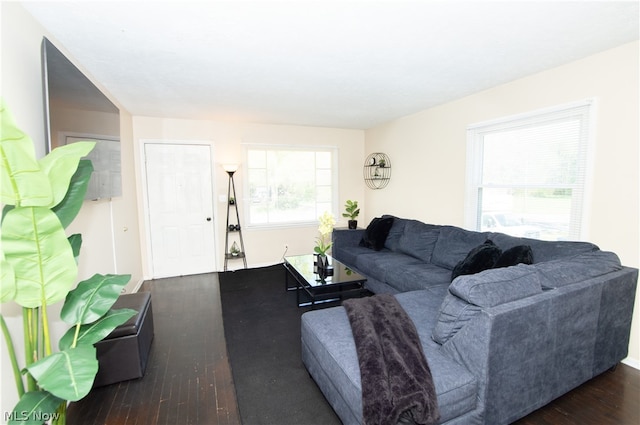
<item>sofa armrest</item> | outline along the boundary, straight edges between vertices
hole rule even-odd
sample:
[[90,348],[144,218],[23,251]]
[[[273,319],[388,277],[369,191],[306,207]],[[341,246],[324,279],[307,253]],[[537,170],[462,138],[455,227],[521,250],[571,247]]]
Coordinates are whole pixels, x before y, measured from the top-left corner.
[[350,247],[357,247],[362,239],[364,235],[365,229],[360,229],[334,228],[332,235],[333,248],[338,250],[343,248]]
[[442,352],[467,368],[480,381],[479,400],[486,423],[495,424],[511,423],[613,366],[627,355],[634,296],[638,274],[636,269],[624,268],[622,270],[543,292],[535,295],[482,310],[480,314],[465,326],[441,347]]

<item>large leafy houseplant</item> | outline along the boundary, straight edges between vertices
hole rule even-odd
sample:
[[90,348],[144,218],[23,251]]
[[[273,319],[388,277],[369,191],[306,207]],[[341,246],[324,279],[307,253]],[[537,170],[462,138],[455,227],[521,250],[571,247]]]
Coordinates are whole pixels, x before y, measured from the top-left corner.
[[[41,424],[45,422],[65,424],[67,401],[76,401],[87,395],[91,388],[98,369],[95,344],[137,312],[129,309],[114,310],[110,309],[131,276],[125,275],[96,275],[76,285],[78,272],[77,261],[82,240],[78,233],[67,237],[65,230],[80,210],[93,168],[90,161],[81,159],[92,150],[94,142],[80,142],[56,148],[40,160],[36,160],[33,141],[16,126],[4,103],[0,101],[0,195],[3,208],[1,225],[0,280],[0,299],[1,303],[14,302],[22,307],[23,324],[24,366],[20,368],[12,337],[4,318],[0,314],[0,323],[13,370],[19,401],[8,418],[10,423]],[[49,305],[64,301],[59,317],[71,327],[59,341],[55,352],[50,331]]]

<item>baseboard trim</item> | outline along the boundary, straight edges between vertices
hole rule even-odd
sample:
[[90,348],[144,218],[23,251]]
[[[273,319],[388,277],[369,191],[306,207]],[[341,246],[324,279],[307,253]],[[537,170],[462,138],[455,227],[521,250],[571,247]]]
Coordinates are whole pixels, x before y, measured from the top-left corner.
[[640,362],[639,360],[628,357],[624,359],[621,362],[638,370],[640,370]]
[[145,281],[142,277],[141,279],[139,279],[137,283],[134,288],[133,287],[132,293],[134,293],[138,292],[140,288],[144,282]]

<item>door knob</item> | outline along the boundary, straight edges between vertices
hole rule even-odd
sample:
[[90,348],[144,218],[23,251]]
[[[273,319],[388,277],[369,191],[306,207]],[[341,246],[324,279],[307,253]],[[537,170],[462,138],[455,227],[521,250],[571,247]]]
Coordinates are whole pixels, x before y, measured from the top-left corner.
[[206,221],[210,221],[213,219],[211,217],[207,217],[206,220]]

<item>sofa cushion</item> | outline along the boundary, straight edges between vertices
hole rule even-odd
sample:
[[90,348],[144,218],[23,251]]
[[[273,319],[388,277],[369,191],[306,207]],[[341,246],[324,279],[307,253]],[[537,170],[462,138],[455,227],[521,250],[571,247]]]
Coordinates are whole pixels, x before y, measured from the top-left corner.
[[534,266],[519,265],[514,267],[487,270],[473,275],[464,275],[456,278],[449,288],[449,292],[441,306],[437,322],[433,330],[432,337],[434,341],[443,344],[456,334],[465,324],[480,314],[481,308],[495,306],[527,297],[542,292],[540,275]]
[[394,220],[394,217],[384,217],[386,218],[376,217],[371,221],[366,230],[360,245],[369,248],[379,251],[384,247],[385,242]]
[[431,257],[440,232],[438,226],[427,224],[411,220],[406,223],[402,236],[399,238],[398,251],[419,259],[427,263],[431,262]]
[[455,280],[449,288],[450,292],[465,301],[480,307],[492,307],[540,293],[542,292],[541,277],[536,267],[528,265],[519,265],[512,267],[488,270],[474,275],[462,276]]
[[464,275],[474,274],[494,267],[502,252],[491,240],[487,240],[482,244],[472,249],[463,260],[456,264],[451,274],[451,278],[452,282],[457,276]]
[[412,260],[405,263],[400,267],[394,267],[393,273],[387,273],[385,277],[385,283],[397,290],[403,292],[430,288],[439,285],[449,286],[451,271],[441,267],[426,263],[412,257],[404,256]]
[[[322,388],[328,400],[339,398],[345,401],[353,413],[354,417],[362,418],[362,398],[360,373],[355,345],[347,316],[343,306],[312,311],[302,314],[301,325],[303,359],[307,367],[310,360],[316,362],[317,369],[326,375],[332,385]],[[398,295],[396,297],[414,323],[419,334],[423,349],[429,365],[438,397],[439,408],[442,422],[456,418],[476,408],[478,396],[478,383],[476,377],[462,365],[442,353],[439,346],[430,339],[430,330],[435,322],[435,315],[441,299],[426,291],[416,291]]]
[[357,259],[360,255],[371,254],[373,253],[371,249],[365,247],[357,246],[345,246],[333,245],[332,250],[332,257],[333,257],[346,265],[351,265],[355,266]]
[[396,251],[398,248],[398,244],[401,237],[404,232],[404,229],[407,222],[411,221],[411,220],[400,218],[394,216],[388,215],[382,215],[382,219],[383,218],[393,217],[393,223],[390,229],[386,239],[384,247],[392,251]]
[[355,268],[366,275],[386,283],[386,278],[387,274],[392,274],[408,265],[418,261],[412,257],[385,249],[377,252],[371,250],[358,256],[355,262]]
[[487,240],[487,234],[483,233],[475,232],[451,226],[443,226],[441,229],[431,257],[431,263],[451,270],[475,247],[481,244]]
[[531,247],[528,245],[517,245],[506,250],[502,252],[496,263],[493,268],[498,268],[505,267],[514,266],[518,264],[533,264],[533,255]]
[[581,254],[568,259],[554,260],[536,264],[536,268],[542,276],[542,286],[545,288],[556,288],[579,282],[615,271],[621,270],[622,266],[618,257],[615,253],[604,251],[595,251]]
[[443,344],[456,334],[467,322],[471,320],[479,314],[481,310],[479,307],[465,301],[450,293],[445,298],[442,303],[439,311],[437,323],[433,329],[432,335],[432,339],[439,344]]

